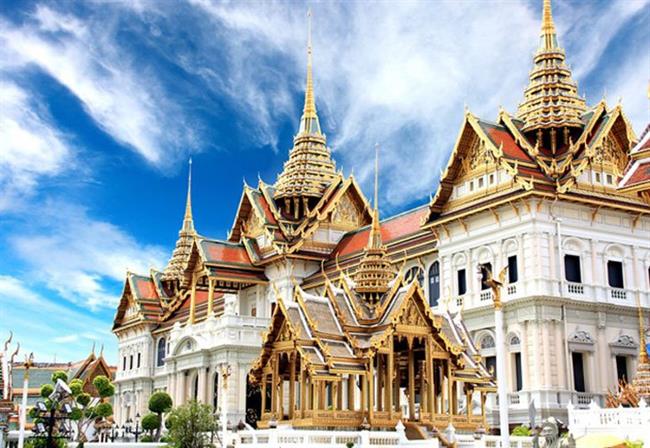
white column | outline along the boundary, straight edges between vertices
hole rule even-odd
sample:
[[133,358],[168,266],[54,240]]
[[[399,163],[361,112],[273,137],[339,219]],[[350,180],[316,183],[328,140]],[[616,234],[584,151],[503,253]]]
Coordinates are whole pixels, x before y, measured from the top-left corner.
[[505,338],[503,324],[503,311],[499,305],[495,309],[496,360],[497,364],[497,385],[499,400],[499,415],[501,435],[502,444],[502,448],[510,448],[509,439],[508,410],[508,394],[505,361],[506,352],[505,349]]
[[26,420],[27,397],[28,393],[29,379],[29,369],[26,367],[24,376],[23,387],[22,401],[20,409],[19,432],[18,448],[24,448],[24,440]]
[[207,375],[205,367],[199,367],[197,372],[198,376],[197,393],[197,400],[203,403],[207,403],[206,398],[206,388],[207,390],[206,377]]

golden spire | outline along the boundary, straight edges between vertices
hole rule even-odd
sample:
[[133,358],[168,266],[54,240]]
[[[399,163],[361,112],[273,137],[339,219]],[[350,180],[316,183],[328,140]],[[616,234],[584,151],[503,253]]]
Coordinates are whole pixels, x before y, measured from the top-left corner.
[[192,160],[190,156],[188,163],[189,167],[187,194],[186,201],[185,213],[184,217],[183,230],[187,232],[194,232],[194,227],[192,211],[191,195],[192,177]]
[[188,164],[189,166],[187,194],[185,212],[183,222],[175,248],[167,265],[163,272],[162,280],[181,280],[185,266],[190,255],[194,238],[196,234],[194,226],[192,211],[191,198],[192,166],[192,161],[190,157]]
[[542,32],[542,36],[547,37],[551,37],[553,38],[544,41],[544,48],[553,48],[557,46],[557,43],[555,39],[556,33],[555,25],[553,19],[552,15],[552,11],[551,0],[543,0],[543,11]]
[[558,44],[556,29],[553,19],[552,12],[551,0],[543,0],[543,7],[542,22],[539,47],[534,57],[534,66],[529,76],[530,82],[524,93],[524,100],[519,106],[517,115],[524,123],[522,130],[526,132],[540,129],[582,127],[581,115],[586,111],[586,104],[584,99],[578,95],[577,83],[572,79],[572,74],[565,62],[565,52]]
[[375,145],[375,170],[374,203],[373,217],[368,239],[368,243],[354,279],[356,283],[356,291],[362,295],[371,309],[378,303],[382,295],[388,291],[390,282],[395,276],[394,270],[392,264],[387,256],[387,249],[382,240],[378,206],[378,195],[379,145]]
[[299,130],[299,134],[309,134],[313,133],[320,134],[321,132],[319,121],[316,109],[314,93],[312,67],[312,32],[311,9],[309,9],[307,14],[308,20],[307,53],[307,71],[304,108]]
[[285,162],[283,170],[278,177],[275,186],[274,198],[280,201],[284,216],[288,218],[298,220],[304,217],[318,201],[327,187],[338,178],[334,161],[332,160],[330,150],[326,147],[326,136],[322,134],[316,109],[313,82],[312,61],[311,15],[311,9],[308,13],[307,52],[307,71],[304,108],[298,132],[294,138],[294,145],[289,154],[289,160]]

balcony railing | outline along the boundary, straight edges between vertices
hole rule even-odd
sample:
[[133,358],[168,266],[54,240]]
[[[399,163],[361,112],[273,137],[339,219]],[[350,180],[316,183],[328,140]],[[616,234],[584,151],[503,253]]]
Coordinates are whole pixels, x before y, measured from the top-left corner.
[[517,292],[517,285],[515,284],[511,284],[507,286],[507,295],[510,296],[515,295]]
[[480,300],[481,302],[486,301],[491,301],[492,299],[492,291],[490,290],[485,290],[480,293]]
[[611,289],[610,290],[610,296],[612,299],[619,300],[625,300],[627,299],[627,295],[626,290],[623,289],[613,288]]
[[573,283],[569,282],[568,284],[567,282],[567,289],[569,294],[583,295],[584,293],[584,285],[580,283]]

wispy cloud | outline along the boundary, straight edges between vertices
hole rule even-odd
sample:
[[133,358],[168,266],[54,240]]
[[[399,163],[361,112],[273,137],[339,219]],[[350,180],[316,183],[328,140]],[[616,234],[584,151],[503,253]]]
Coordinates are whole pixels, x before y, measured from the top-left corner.
[[51,122],[45,110],[31,95],[18,85],[8,80],[4,81],[0,78],[0,96],[2,104],[0,108],[0,212],[20,205],[24,197],[29,196],[37,186],[39,179],[44,176],[55,176],[65,169],[71,158],[72,151],[66,139]]
[[10,62],[5,69],[17,72],[33,65],[48,73],[77,97],[88,113],[102,129],[119,142],[135,150],[150,162],[157,165],[165,165],[177,159],[178,155],[197,146],[196,134],[186,120],[179,107],[170,99],[154,74],[142,69],[127,50],[119,44],[116,36],[118,23],[110,14],[98,14],[82,20],[73,15],[61,13],[46,6],[38,6],[30,19],[18,27],[4,21],[0,22],[0,45],[4,47],[3,58]]
[[[112,342],[114,337],[110,331],[110,323],[90,313],[73,308],[66,304],[49,299],[37,292],[36,285],[27,283],[13,276],[0,275],[0,312],[4,315],[12,318],[0,320],[0,338],[12,330],[16,341],[21,341],[22,353],[34,352],[38,361],[52,361],[56,355],[61,361],[73,361],[78,359],[81,353],[87,353],[95,340],[99,344],[105,343],[109,359],[115,359],[115,353]],[[89,329],[82,334],[78,331],[80,324]]]
[[87,305],[94,309],[115,307],[118,296],[116,292],[120,286],[127,268],[137,272],[147,273],[150,268],[162,266],[168,255],[161,247],[142,245],[122,229],[108,222],[92,218],[85,209],[78,206],[59,202],[51,202],[39,207],[38,214],[33,214],[23,233],[9,238],[16,254],[28,267],[32,281],[44,283],[47,287],[73,303]]

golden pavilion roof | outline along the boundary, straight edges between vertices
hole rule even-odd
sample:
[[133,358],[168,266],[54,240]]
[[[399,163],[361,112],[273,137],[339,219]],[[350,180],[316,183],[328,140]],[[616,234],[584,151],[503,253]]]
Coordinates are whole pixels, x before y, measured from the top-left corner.
[[327,187],[337,178],[336,167],[329,149],[326,145],[326,137],[321,131],[319,120],[316,109],[313,84],[311,34],[311,24],[309,34],[307,50],[307,74],[304,106],[299,129],[297,134],[294,138],[294,144],[289,154],[289,160],[285,162],[283,170],[276,181],[274,199],[291,198],[320,198]]
[[529,76],[530,82],[524,93],[524,100],[519,106],[517,115],[524,123],[522,131],[526,132],[540,129],[560,127],[582,127],[581,115],[587,111],[585,99],[579,96],[577,84],[572,78],[572,73],[565,61],[565,52],[558,44],[557,35],[551,9],[551,0],[544,0],[543,9],[543,18],[540,39],[540,45],[534,57],[534,66]]
[[191,159],[189,165],[188,185],[185,212],[182,228],[179,232],[179,236],[175,248],[169,261],[162,274],[162,280],[178,280],[182,278],[185,266],[190,256],[194,239],[197,234],[194,227],[192,212],[191,197]]

